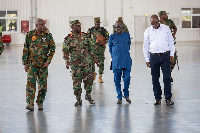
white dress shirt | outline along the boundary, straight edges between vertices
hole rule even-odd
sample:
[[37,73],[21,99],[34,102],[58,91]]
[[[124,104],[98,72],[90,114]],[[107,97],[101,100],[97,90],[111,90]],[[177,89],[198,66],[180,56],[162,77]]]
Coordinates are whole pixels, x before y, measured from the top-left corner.
[[146,62],[150,62],[149,59],[149,52],[152,53],[163,53],[167,51],[170,51],[170,56],[174,56],[175,51],[174,40],[172,36],[171,30],[170,29],[167,25],[161,24],[160,23],[160,27],[157,29],[156,29],[151,26],[146,29],[144,33],[143,51],[143,52]]

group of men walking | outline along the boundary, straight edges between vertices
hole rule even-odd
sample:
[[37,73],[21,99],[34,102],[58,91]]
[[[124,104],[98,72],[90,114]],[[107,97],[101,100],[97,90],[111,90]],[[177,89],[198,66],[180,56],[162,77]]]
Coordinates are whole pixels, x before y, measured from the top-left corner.
[[[127,26],[123,22],[122,17],[119,17],[113,27],[113,34],[109,35],[108,31],[103,27],[100,26],[100,18],[94,18],[94,27],[90,28],[87,33],[81,32],[81,24],[79,20],[70,21],[70,25],[73,31],[65,37],[64,40],[62,49],[63,53],[63,57],[66,63],[66,67],[67,69],[71,68],[71,74],[73,82],[73,88],[76,99],[75,106],[82,106],[81,92],[82,94],[81,83],[83,81],[86,92],[85,99],[89,101],[90,104],[95,104],[95,102],[91,95],[93,83],[97,74],[95,71],[95,63],[99,68],[98,73],[99,75],[98,82],[103,83],[102,75],[104,71],[105,50],[107,42],[108,44],[112,60],[111,65],[111,70],[113,70],[117,96],[117,104],[122,104],[122,96],[128,103],[132,103],[129,97],[130,73],[132,64],[132,60],[130,56],[130,47],[131,43],[130,36]],[[47,29],[43,20],[39,18],[36,23],[36,29],[27,33],[24,45],[23,54],[22,58],[25,71],[27,72],[26,99],[27,104],[26,109],[33,111],[34,109],[34,101],[36,89],[36,81],[38,81],[38,96],[36,101],[38,105],[38,110],[43,110],[43,102],[44,102],[47,90],[47,85],[48,67],[54,55],[56,46],[52,36]],[[159,76],[158,67],[163,68],[166,101],[167,105],[172,105],[171,96],[171,86],[170,79],[171,75],[170,70],[170,59],[172,63],[174,63],[173,58],[175,49],[174,44],[176,29],[172,19],[168,22],[165,17],[166,13],[165,11],[159,12],[160,18],[160,22],[157,15],[152,15],[150,20],[152,25],[145,31],[144,38],[144,54],[148,67],[151,67],[152,75],[153,88],[156,101],[155,105],[159,105],[161,102],[161,96],[162,92],[158,82]],[[156,62],[153,58],[157,58],[156,56],[163,58],[163,62]],[[124,83],[123,96],[121,89],[121,76],[123,79]],[[173,33],[174,39],[168,30],[170,26]],[[161,33],[157,40],[151,40],[156,38],[159,31]],[[161,44],[161,38],[166,38]],[[162,24],[160,23],[166,23],[169,27]],[[148,56],[150,51],[150,57]],[[166,59],[169,62],[165,62]]]

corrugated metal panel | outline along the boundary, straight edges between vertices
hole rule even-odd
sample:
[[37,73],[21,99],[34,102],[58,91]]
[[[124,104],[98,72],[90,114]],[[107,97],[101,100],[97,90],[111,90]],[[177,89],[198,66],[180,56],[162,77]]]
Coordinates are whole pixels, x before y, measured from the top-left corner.
[[[200,7],[200,0],[141,0],[106,0],[106,14],[108,25],[106,28],[112,34],[112,25],[116,22],[117,18],[121,16],[121,5],[123,5],[123,19],[129,29],[131,36],[138,33],[134,33],[134,16],[144,16],[144,14],[150,14],[148,15],[157,14],[161,10],[165,10],[170,13],[168,18],[175,18],[175,21],[177,21],[178,32],[177,33],[177,40],[179,41],[200,40],[200,30],[183,30],[181,27],[181,13],[180,11],[181,7]],[[47,26],[52,34],[53,34],[54,38],[57,43],[62,43],[64,37],[68,34],[70,30],[69,23],[69,17],[76,16],[90,16],[97,17],[97,16],[101,17],[101,21],[102,21],[101,25],[103,26],[103,20],[105,19],[104,12],[104,0],[37,0],[37,16],[44,19],[47,19]],[[0,10],[10,9],[8,10],[18,10],[19,20],[19,24],[23,20],[30,20],[31,14],[31,0],[1,0]],[[22,38],[25,36],[19,32],[17,34],[13,34],[14,38]],[[23,43],[24,39],[22,40],[13,40],[13,43]],[[20,32],[20,24],[18,29]],[[123,3],[120,2],[123,1]]]

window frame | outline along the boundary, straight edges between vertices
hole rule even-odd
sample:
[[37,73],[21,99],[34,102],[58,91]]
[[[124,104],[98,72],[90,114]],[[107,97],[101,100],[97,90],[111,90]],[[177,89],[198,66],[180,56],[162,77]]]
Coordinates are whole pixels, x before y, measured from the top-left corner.
[[[194,8],[200,8],[200,7],[181,7],[180,10],[181,15],[180,19],[181,17],[180,21],[181,25],[181,29],[186,30],[200,30],[200,28],[193,28],[192,25],[192,20],[193,22],[192,17],[195,16],[200,16],[200,14],[193,14],[189,13],[191,14],[187,14],[181,13],[181,12],[183,8],[191,8],[191,10]],[[183,16],[191,16],[191,27],[189,28],[183,28],[182,25],[183,27],[182,22],[183,22],[182,19]]]
[[[20,29],[19,24],[19,14],[18,10],[0,10],[1,11],[6,11],[6,17],[0,17],[0,19],[5,19],[6,21],[6,31],[2,31],[2,33],[18,33],[19,31],[19,27]],[[7,20],[10,19],[16,19],[17,25],[16,23],[17,29],[16,31],[7,31]],[[17,11],[17,17],[7,17],[7,12],[10,11]]]

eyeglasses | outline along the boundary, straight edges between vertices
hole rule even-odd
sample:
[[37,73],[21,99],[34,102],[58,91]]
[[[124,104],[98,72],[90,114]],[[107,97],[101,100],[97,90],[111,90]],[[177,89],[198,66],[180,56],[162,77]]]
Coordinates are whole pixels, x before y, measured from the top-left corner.
[[116,28],[123,28],[123,26],[116,26]]

